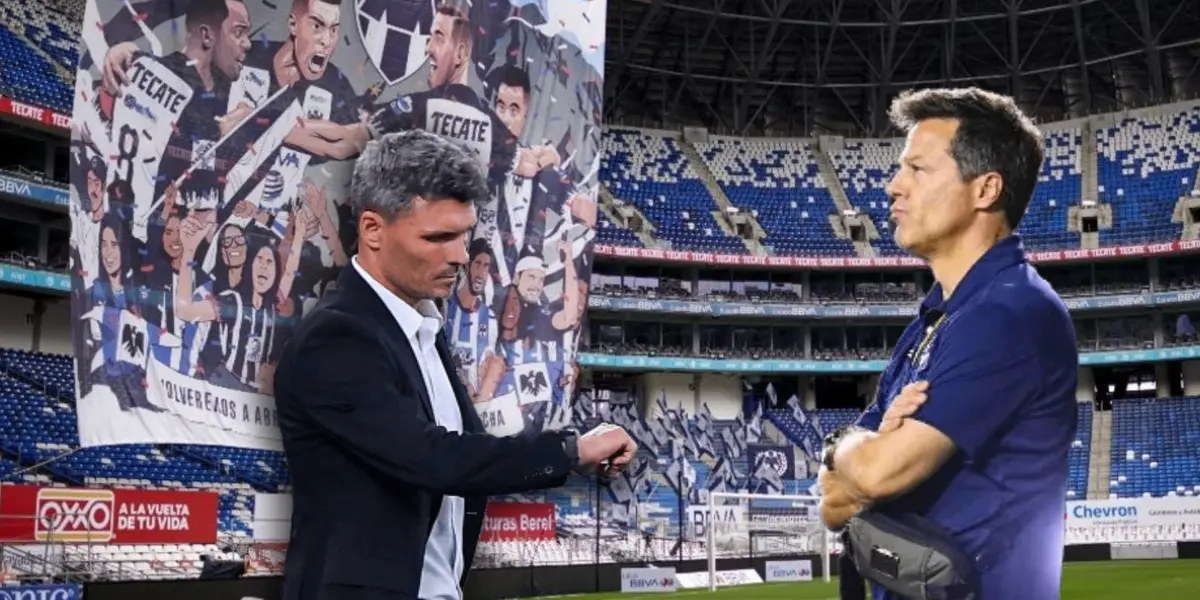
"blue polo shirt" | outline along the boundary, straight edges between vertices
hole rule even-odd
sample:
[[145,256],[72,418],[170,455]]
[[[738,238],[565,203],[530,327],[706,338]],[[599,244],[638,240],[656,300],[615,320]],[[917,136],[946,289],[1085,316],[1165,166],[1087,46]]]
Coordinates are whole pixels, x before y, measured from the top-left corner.
[[[881,380],[875,403],[861,416],[860,425],[876,430],[890,401],[910,382],[929,381],[928,399],[913,417],[937,429],[953,441],[958,451],[938,472],[903,497],[875,506],[885,513],[917,512],[948,530],[981,571],[981,600],[1049,600],[1059,598],[1064,534],[1063,514],[1069,470],[1068,453],[1077,428],[1076,393],[1078,358],[1074,328],[1064,303],[1028,262],[1018,235],[1001,240],[973,266],[949,299],[944,299],[940,285],[936,285],[920,307],[918,318],[906,329]],[[874,600],[893,600],[894,595],[873,585]]]

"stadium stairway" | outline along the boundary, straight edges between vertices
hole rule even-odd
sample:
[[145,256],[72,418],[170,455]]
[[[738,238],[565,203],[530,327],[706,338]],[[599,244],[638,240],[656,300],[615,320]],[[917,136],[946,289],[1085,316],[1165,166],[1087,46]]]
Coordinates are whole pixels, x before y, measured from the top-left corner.
[[1092,411],[1091,454],[1088,467],[1089,483],[1087,490],[1087,499],[1105,499],[1109,497],[1108,483],[1110,480],[1112,451],[1112,411]]
[[720,185],[695,146],[690,142],[681,137],[676,140],[680,149],[690,162],[697,175],[711,195],[718,209],[726,213],[734,206]]
[[1080,169],[1083,200],[1098,201],[1099,195],[1098,157],[1095,131],[1092,121],[1088,119],[1082,126]]
[[830,157],[819,143],[813,145],[812,154],[818,165],[820,173],[833,200],[839,211],[845,213],[855,210],[852,205]]

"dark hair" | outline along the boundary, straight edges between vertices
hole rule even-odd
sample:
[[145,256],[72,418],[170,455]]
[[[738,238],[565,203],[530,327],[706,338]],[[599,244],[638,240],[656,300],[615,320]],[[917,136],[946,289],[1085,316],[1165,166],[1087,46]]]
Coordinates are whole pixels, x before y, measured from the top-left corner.
[[271,241],[268,234],[246,234],[247,247],[246,258],[242,266],[242,274],[236,290],[246,304],[251,303],[255,291],[253,282],[254,276],[253,271],[254,263],[259,252],[264,249],[270,251],[274,259],[275,267],[274,271],[275,277],[270,287],[262,296],[264,307],[274,307],[277,303],[277,294],[283,273],[283,265],[279,251]]
[[[121,252],[120,279],[127,280],[132,269],[134,249],[131,240],[131,234],[128,223],[118,215],[110,212],[103,215],[100,222],[98,230],[101,234],[97,236],[97,251],[102,253],[103,241],[103,231],[109,228],[113,231],[119,251]],[[107,279],[108,273],[97,273],[98,278]]]
[[504,65],[496,70],[493,74],[494,82],[495,80],[494,89],[498,92],[500,86],[504,86],[522,89],[527,99],[531,91],[531,84],[529,76],[526,71],[517,67],[510,65]]
[[1043,136],[1029,117],[1024,114],[1012,98],[976,88],[960,89],[933,89],[904,92],[892,102],[889,113],[892,123],[901,130],[908,131],[923,121],[931,119],[950,119],[958,121],[958,127],[949,149],[965,181],[990,172],[998,173],[1002,181],[1002,191],[993,209],[1003,211],[1010,229],[1016,230],[1032,198],[1044,156]]
[[[227,0],[190,0],[185,13],[185,26],[188,31],[196,31],[202,26],[207,26],[218,30],[229,15]],[[228,0],[232,1],[241,2],[244,0]]]
[[468,246],[469,260],[473,261],[475,257],[481,254],[486,254],[490,257],[492,256],[492,252],[489,242],[484,238],[474,238]]
[[[118,306],[116,294],[112,287],[108,274],[103,268],[101,258],[105,230],[112,230],[121,256],[118,277],[121,282],[125,306],[131,310],[137,305],[138,298],[134,279],[134,257],[135,249],[128,222],[115,213],[107,213],[101,218],[97,240],[98,262],[101,272],[96,274],[92,287],[93,299],[98,300],[109,306]],[[103,300],[96,297],[97,292],[103,293]]]
[[107,166],[104,160],[99,155],[93,155],[86,161],[86,169],[95,175],[102,183],[107,177]]
[[[244,228],[238,224],[230,222],[221,227],[218,231],[213,242],[217,246],[216,263],[213,272],[215,294],[230,288],[229,281],[230,281],[229,272],[232,267],[226,263],[224,248],[225,231],[236,230],[246,244],[246,249],[242,252],[248,251],[249,241]],[[249,261],[250,257],[246,254],[245,261]]]

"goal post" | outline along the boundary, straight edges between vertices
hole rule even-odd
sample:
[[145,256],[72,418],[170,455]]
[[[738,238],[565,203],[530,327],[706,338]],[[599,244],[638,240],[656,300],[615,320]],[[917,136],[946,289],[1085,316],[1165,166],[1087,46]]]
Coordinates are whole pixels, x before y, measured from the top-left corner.
[[833,534],[827,530],[820,518],[819,505],[820,497],[810,495],[773,495],[745,493],[710,492],[704,511],[704,533],[708,570],[708,588],[714,592],[718,586],[719,561],[723,559],[763,558],[769,560],[776,556],[780,560],[809,556],[819,559],[823,579],[827,582],[831,580],[831,551],[833,547]]

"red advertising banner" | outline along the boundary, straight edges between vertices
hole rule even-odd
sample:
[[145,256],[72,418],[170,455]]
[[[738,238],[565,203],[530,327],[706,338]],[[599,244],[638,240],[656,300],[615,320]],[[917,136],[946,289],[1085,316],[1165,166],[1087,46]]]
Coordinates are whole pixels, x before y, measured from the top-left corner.
[[483,530],[480,538],[480,542],[503,541],[521,541],[554,540],[556,528],[556,512],[554,503],[530,503],[494,502],[488,504],[485,514]]
[[33,121],[56,128],[69,129],[71,122],[70,115],[56,112],[52,110],[20,102],[5,96],[0,96],[0,114],[11,115],[23,119]]
[[46,488],[33,486],[3,485],[0,489],[0,542],[40,542],[150,544],[209,544],[217,541],[218,494],[214,492],[114,489]]
[[[847,257],[820,257],[741,255],[728,255],[698,252],[596,245],[596,255],[637,260],[701,264],[711,266],[772,267],[808,269],[904,268],[917,268],[926,266],[923,260],[907,256],[896,256],[869,258]],[[1090,249],[1029,252],[1032,262],[1045,263],[1145,257],[1200,250],[1200,241],[1174,241],[1170,242]]]

